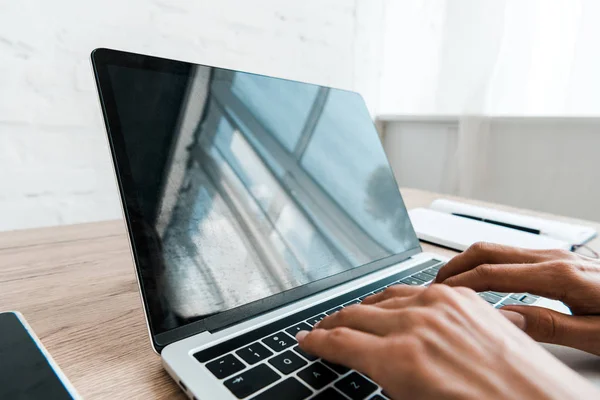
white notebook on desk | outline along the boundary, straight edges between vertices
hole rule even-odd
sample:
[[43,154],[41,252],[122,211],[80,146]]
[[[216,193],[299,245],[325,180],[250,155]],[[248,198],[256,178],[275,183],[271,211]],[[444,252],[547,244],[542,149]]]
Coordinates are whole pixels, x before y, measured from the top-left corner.
[[418,237],[422,240],[461,251],[478,241],[483,241],[525,248],[538,249],[563,249],[570,250],[572,246],[585,243],[596,235],[596,231],[590,227],[583,226],[505,212],[483,207],[473,206],[463,203],[440,199],[433,202],[429,209],[421,208],[410,210],[409,214]]

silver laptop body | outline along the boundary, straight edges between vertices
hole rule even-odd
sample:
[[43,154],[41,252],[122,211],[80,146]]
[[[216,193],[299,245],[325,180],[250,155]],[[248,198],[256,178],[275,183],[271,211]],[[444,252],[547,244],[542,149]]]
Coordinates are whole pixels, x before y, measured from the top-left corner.
[[[137,276],[153,348],[161,356],[166,370],[190,398],[201,400],[223,399],[386,398],[379,387],[365,376],[301,352],[293,336],[298,330],[307,329],[326,315],[393,284],[428,285],[445,260],[437,255],[422,253],[389,164],[368,111],[360,95],[348,91],[248,73],[108,49],[96,49],[91,55]],[[497,305],[510,300],[510,295],[488,294],[489,301]]]

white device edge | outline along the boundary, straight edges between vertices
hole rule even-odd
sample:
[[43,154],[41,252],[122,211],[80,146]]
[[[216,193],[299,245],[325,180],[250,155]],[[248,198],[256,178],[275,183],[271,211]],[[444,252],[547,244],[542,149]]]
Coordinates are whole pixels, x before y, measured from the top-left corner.
[[472,244],[482,241],[517,247],[533,249],[559,249],[570,250],[571,245],[565,241],[545,236],[537,235],[496,225],[457,216],[425,208],[415,208],[408,211],[412,223],[417,236],[421,240],[464,252]]
[[568,223],[541,218],[517,214],[485,207],[477,206],[446,199],[436,199],[430,204],[430,209],[449,214],[462,214],[474,217],[481,218],[532,229],[539,230],[541,235],[546,236],[565,241],[572,245],[583,244],[595,237],[598,232],[592,227]]

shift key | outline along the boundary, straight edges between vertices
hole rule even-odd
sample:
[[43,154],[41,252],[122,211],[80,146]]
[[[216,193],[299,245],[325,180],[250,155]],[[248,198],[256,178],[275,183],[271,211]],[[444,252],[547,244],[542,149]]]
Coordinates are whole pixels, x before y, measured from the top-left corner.
[[234,395],[240,399],[244,398],[269,385],[279,379],[279,375],[275,371],[265,364],[260,364],[260,365],[249,370],[241,374],[232,377],[224,382],[224,384]]

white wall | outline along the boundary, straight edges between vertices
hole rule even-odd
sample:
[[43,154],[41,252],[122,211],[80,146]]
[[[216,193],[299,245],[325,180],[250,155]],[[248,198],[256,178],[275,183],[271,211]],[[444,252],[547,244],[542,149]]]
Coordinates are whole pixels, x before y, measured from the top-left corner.
[[[386,123],[384,143],[397,179],[402,186],[467,197],[578,218],[600,221],[600,208],[597,203],[600,198],[600,158],[597,153],[600,148],[600,118],[477,118],[462,120],[446,120],[396,121]],[[464,135],[465,126],[479,125],[479,135]]]
[[384,55],[381,75],[378,113],[385,115],[447,115],[476,114],[495,116],[600,116],[600,54],[598,50],[600,2],[596,0],[421,0],[388,0],[385,27]]
[[387,115],[435,114],[434,106],[437,87],[437,75],[439,67],[442,38],[446,8],[446,0],[423,0],[419,1],[405,0],[388,0],[384,23],[383,53],[379,86],[378,114]]
[[600,163],[597,150],[600,144],[600,53],[597,48],[600,35],[600,1],[594,0],[389,0],[384,31],[384,48],[378,107],[379,119],[386,121],[385,146],[401,185],[409,186],[572,216],[600,220],[600,209],[597,204],[600,195]]
[[95,47],[110,47],[250,71],[340,87],[360,90],[373,100],[378,96],[377,85],[373,85],[369,77],[376,74],[380,50],[369,37],[382,35],[379,22],[384,12],[383,1],[363,0],[306,0],[300,1],[256,0],[251,2],[243,0],[52,0],[0,0],[0,230],[5,230],[119,218],[120,212],[104,130],[89,62],[89,54]]

